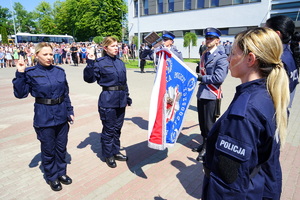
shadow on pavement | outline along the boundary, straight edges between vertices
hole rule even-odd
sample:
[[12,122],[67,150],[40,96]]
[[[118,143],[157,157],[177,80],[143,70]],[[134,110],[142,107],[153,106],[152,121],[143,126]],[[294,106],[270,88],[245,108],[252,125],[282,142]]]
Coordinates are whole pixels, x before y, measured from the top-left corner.
[[177,160],[173,160],[171,163],[174,167],[178,169],[179,171],[176,176],[180,182],[183,188],[185,189],[186,193],[193,197],[197,199],[201,199],[202,187],[202,183],[203,179],[201,174],[203,173],[202,170],[202,164],[198,162],[194,159],[188,157],[188,159],[196,163],[189,166],[185,165],[186,164],[182,162]]
[[127,165],[130,171],[140,177],[143,178],[147,179],[147,175],[144,172],[142,168],[147,165],[160,162],[166,158],[167,158],[168,154],[168,149],[162,150],[164,151],[156,150],[147,147],[148,141],[145,141],[140,143],[129,146],[124,148],[126,150],[126,154],[128,157]]
[[92,133],[89,133],[89,137],[88,137],[83,141],[79,144],[78,144],[77,148],[81,149],[87,147],[89,144],[91,149],[94,153],[95,153],[97,157],[103,161],[104,161],[104,158],[102,156],[102,149],[100,140],[101,136],[101,133],[94,132],[90,132]]
[[[31,168],[38,167],[39,165],[39,168],[43,175],[43,177],[45,180],[46,182],[46,180],[43,167],[41,163],[41,153],[39,153],[35,155],[31,161],[28,166]],[[67,151],[66,156],[66,160],[67,164],[71,164],[71,160],[72,160],[71,156]]]
[[146,130],[148,129],[148,121],[143,119],[142,117],[134,117],[130,118],[126,118],[123,120],[131,121],[135,124],[139,126],[139,128]]

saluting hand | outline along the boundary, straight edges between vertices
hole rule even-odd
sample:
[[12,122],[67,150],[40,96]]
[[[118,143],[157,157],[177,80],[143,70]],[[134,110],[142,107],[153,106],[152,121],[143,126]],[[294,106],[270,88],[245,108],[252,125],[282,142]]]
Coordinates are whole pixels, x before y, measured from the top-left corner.
[[21,58],[17,61],[16,65],[18,72],[25,72],[26,65],[24,61],[24,57],[22,56],[19,57]]
[[88,54],[87,58],[88,56],[88,59],[93,60],[95,60],[95,55],[93,54]]

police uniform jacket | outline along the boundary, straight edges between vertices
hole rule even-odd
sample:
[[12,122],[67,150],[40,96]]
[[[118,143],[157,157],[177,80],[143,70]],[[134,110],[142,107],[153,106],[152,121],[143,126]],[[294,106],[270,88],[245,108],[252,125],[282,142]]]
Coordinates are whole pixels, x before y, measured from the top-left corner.
[[[106,55],[106,56],[97,59],[96,61],[90,60],[87,61],[88,65],[84,68],[84,80],[89,83],[92,83],[96,81],[99,85],[103,87],[103,90],[100,94],[98,104],[100,107],[113,108],[119,108],[126,107],[126,105],[131,105],[132,101],[129,95],[127,83],[126,72],[125,64],[119,58]],[[116,86],[121,86],[125,88],[121,90],[116,90],[110,91],[104,90],[105,87],[113,87]]]
[[206,85],[208,84],[212,84],[219,88],[224,81],[227,75],[228,71],[228,66],[227,55],[217,47],[217,49],[211,54],[209,56],[207,60],[204,65],[207,74],[202,76],[202,80],[199,84],[199,86],[197,94],[197,98],[200,99],[205,99],[216,100],[217,97],[208,89]]
[[259,79],[242,84],[237,87],[235,96],[228,109],[216,123],[208,134],[206,155],[204,157],[206,173],[206,177],[209,177],[203,188],[207,188],[203,190],[204,199],[234,199],[238,200],[243,199],[262,199],[263,194],[266,194],[264,184],[271,186],[270,190],[281,193],[281,168],[279,162],[280,146],[279,137],[276,132],[275,109],[271,97],[266,88],[266,79]]
[[289,79],[289,85],[290,93],[292,93],[295,89],[297,85],[300,82],[298,81],[299,75],[299,71],[297,67],[296,66],[295,61],[292,54],[291,50],[289,49],[289,45],[287,44],[283,44],[283,53],[281,57],[283,63],[288,75]]
[[69,96],[69,89],[64,69],[57,66],[52,65],[48,67],[45,67],[39,64],[35,66],[26,68],[25,72],[23,73],[17,71],[14,80],[13,78],[14,93],[15,97],[19,98],[23,98],[27,97],[29,93],[34,97],[38,98],[47,99],[57,99],[63,96],[63,102],[58,104],[50,105],[38,103],[34,103],[34,127],[47,127],[54,126],[65,123],[68,119],[70,122],[70,115],[74,115],[74,113]]

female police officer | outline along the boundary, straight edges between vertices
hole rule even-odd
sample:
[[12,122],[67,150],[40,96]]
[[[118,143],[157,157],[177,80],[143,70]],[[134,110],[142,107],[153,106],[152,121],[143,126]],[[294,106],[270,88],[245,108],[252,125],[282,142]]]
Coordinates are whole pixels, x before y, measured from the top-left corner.
[[116,164],[115,160],[126,161],[128,157],[120,153],[120,137],[125,115],[125,108],[128,104],[130,106],[132,102],[131,98],[129,97],[126,74],[126,69],[124,63],[117,57],[118,51],[118,44],[116,39],[112,37],[106,37],[103,42],[104,56],[94,61],[95,57],[93,54],[88,55],[87,65],[84,71],[84,80],[89,83],[97,82],[102,87],[102,91],[99,97],[98,108],[103,127],[101,137],[102,153],[108,166],[112,168],[116,168]]
[[[280,39],[276,33],[270,29],[266,28],[255,28],[243,32],[237,35],[233,47],[232,52],[229,58],[231,75],[241,80],[242,84],[237,87],[235,96],[228,109],[216,123],[208,134],[206,155],[204,157],[204,166],[205,176],[203,182],[203,192],[202,196],[204,200],[227,199],[251,199],[255,200],[264,199],[279,199],[281,192],[281,181],[282,177],[279,159],[280,149],[280,144],[285,143],[287,122],[287,108],[289,100],[289,94],[288,79],[282,63],[280,57],[282,53],[282,45]],[[266,192],[266,184],[270,187],[272,193]]]
[[17,64],[17,69],[16,76],[13,80],[14,92],[15,97],[19,98],[23,98],[27,97],[29,93],[35,98],[34,111],[35,112],[33,125],[37,134],[37,138],[41,141],[41,154],[42,164],[47,182],[55,192],[62,189],[61,183],[66,184],[72,184],[72,179],[66,175],[66,169],[67,163],[65,159],[66,155],[66,150],[69,127],[68,121],[73,122],[74,114],[69,95],[69,90],[65,72],[62,68],[52,65],[53,57],[53,51],[51,46],[46,43],[39,43],[36,47],[36,57],[39,63],[35,66],[27,68],[25,66],[24,60],[21,58]]
[[296,87],[299,82],[299,74],[300,60],[299,49],[300,33],[296,32],[295,31],[295,25],[293,21],[290,17],[282,15],[278,15],[270,18],[266,21],[266,27],[268,27],[274,30],[280,36],[283,46],[283,53],[281,57],[282,61],[287,72],[289,77],[290,100],[290,103],[289,108],[291,108],[293,99],[295,95]]

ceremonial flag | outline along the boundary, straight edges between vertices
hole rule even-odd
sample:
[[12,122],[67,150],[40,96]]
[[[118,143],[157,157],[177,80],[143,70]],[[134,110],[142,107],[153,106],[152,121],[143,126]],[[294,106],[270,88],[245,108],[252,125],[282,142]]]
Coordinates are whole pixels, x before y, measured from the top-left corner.
[[152,92],[150,103],[148,134],[148,146],[153,149],[164,150],[165,148],[173,146],[176,142],[182,128],[184,118],[188,108],[197,83],[197,76],[190,68],[167,49],[162,49],[158,54],[160,55],[158,64],[157,73]]

